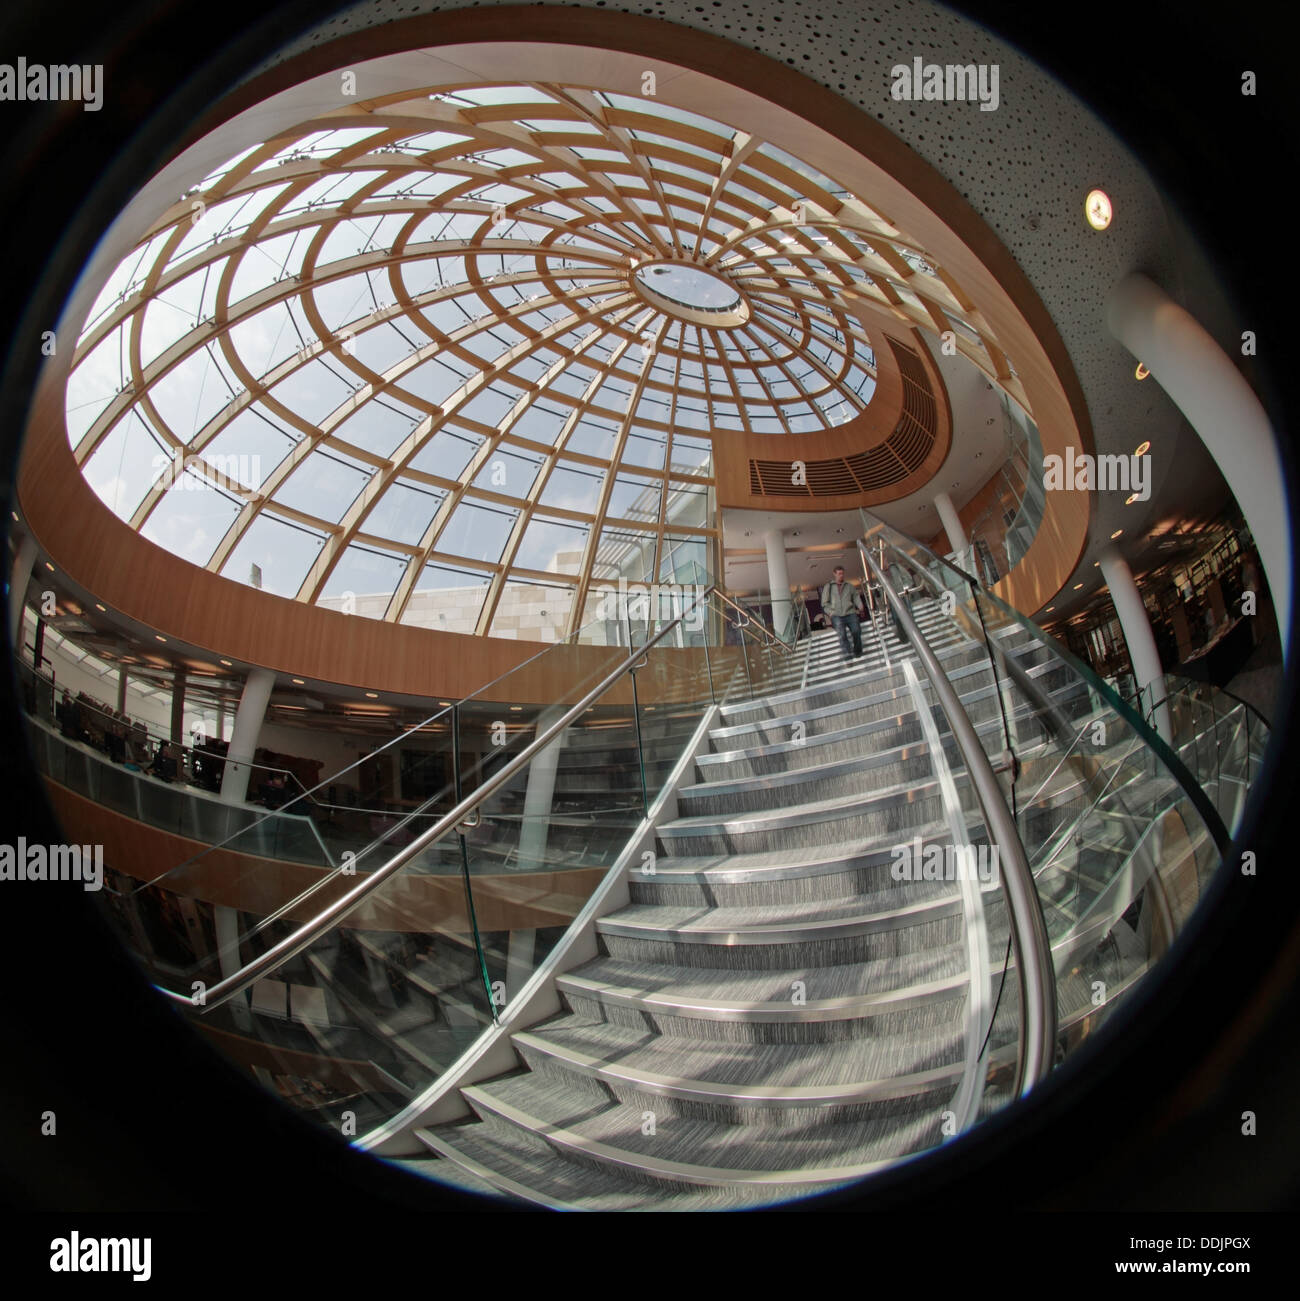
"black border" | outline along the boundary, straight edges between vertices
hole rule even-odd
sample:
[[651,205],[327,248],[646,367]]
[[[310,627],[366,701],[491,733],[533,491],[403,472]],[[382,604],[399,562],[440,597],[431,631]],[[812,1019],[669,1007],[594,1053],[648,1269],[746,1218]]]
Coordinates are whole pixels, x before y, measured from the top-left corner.
[[[223,1253],[221,1227],[314,1211],[325,1232],[341,1211],[484,1209],[348,1151],[273,1104],[207,1050],[154,996],[84,900],[38,895],[11,884],[0,899],[0,1005],[5,1011],[0,1193],[8,1208],[84,1213],[111,1210],[184,1213],[215,1264]],[[1180,967],[1143,1033],[1120,1034],[1107,1062],[1063,1084],[1036,1114],[1001,1126],[992,1160],[976,1148],[937,1171],[899,1175],[834,1207],[907,1212],[910,1223],[999,1243],[984,1264],[1005,1268],[1006,1213],[1018,1210],[1127,1211],[1147,1234],[1154,1210],[1293,1209],[1300,1197],[1300,1126],[1293,1100],[1300,1069],[1297,889],[1284,793],[1295,786],[1295,758],[1288,744],[1249,839],[1259,851],[1259,876],[1219,891],[1216,929]],[[1243,326],[1259,330],[1260,357],[1242,368],[1282,431],[1292,391],[1286,348],[1290,186],[1295,164],[1287,42],[1266,7],[1139,0],[1124,6],[1052,6],[986,2],[955,6],[1016,43],[1105,116],[1145,161],[1231,288]],[[319,0],[128,3],[107,7],[79,1],[0,14],[0,60],[104,62],[116,91],[97,114],[0,103],[0,175],[5,192],[0,325],[6,372],[0,407],[0,474],[10,488],[23,407],[39,359],[35,343],[92,245],[96,212],[119,207],[166,151],[171,125],[196,118],[207,105],[198,73],[216,64],[228,80],[334,7]],[[24,755],[7,674],[0,703],[6,735],[0,789],[7,804],[5,837],[59,838]],[[1233,93],[1244,67],[1258,72],[1261,92],[1253,101]],[[57,1111],[58,1138],[39,1137],[39,1112]],[[1257,1112],[1260,1137],[1240,1137],[1241,1110]],[[1288,742],[1294,698],[1278,709],[1278,733]]]

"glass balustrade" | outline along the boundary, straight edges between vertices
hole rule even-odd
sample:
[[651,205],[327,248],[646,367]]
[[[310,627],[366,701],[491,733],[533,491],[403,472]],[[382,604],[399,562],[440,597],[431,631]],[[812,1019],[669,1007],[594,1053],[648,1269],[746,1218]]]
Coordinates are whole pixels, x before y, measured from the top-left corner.
[[[173,836],[181,860],[159,869],[157,841],[138,864],[113,847],[104,901],[155,984],[188,1001],[203,1032],[295,1105],[359,1134],[399,1112],[490,1026],[557,943],[657,801],[711,708],[732,698],[780,688],[789,654],[743,614],[704,587],[671,591],[648,608],[634,599],[470,696],[434,711],[367,755],[363,820],[344,823],[324,793],[355,774],[356,765],[305,791],[301,811],[228,804],[187,784],[129,770],[107,755],[54,729],[52,708],[34,704],[31,734],[37,763],[55,787]],[[353,910],[226,999],[206,998],[367,882],[367,877],[406,851],[408,860]],[[600,684],[607,683],[565,727],[432,844],[409,848],[463,799],[492,781]],[[28,700],[43,693],[29,671]]]
[[[947,628],[960,636],[944,657],[979,744],[995,772],[1030,869],[1050,946],[1055,983],[1058,1056],[1085,1036],[1169,947],[1200,899],[1227,845],[1227,830],[1196,773],[1119,695],[1024,617],[999,600],[974,578],[864,511],[864,546],[910,611],[925,609],[931,630]],[[985,890],[985,921],[998,1012],[989,1035],[991,1053],[985,1111],[1008,1099],[1006,1057],[1018,1031],[1018,984],[1004,896]],[[956,780],[956,797],[971,836],[998,851],[989,834],[949,718],[939,722]],[[926,686],[927,699],[939,715],[933,686]]]

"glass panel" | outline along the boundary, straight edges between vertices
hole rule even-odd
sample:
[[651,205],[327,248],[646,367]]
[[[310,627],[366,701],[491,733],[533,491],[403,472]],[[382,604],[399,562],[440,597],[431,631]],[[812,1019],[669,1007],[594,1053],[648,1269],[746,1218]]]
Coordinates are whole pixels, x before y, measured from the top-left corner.
[[166,491],[140,530],[141,535],[183,559],[198,565],[206,564],[239,512],[240,506],[236,501],[187,469]]
[[307,573],[324,544],[324,537],[261,513],[250,524],[221,570],[223,576],[290,599],[296,596]]
[[172,462],[161,439],[153,432],[138,411],[133,410],[111,430],[82,469],[83,474],[100,499],[122,519],[129,519],[152,485],[164,474],[170,472]]
[[187,443],[234,397],[208,347],[191,354],[149,387],[149,395],[161,419],[177,438]]
[[413,545],[421,541],[446,494],[436,489],[419,488],[399,482],[392,485],[380,500],[362,519],[360,527],[364,532]]
[[[1069,1050],[1099,1022],[1167,949],[1199,899],[1227,844],[1227,834],[1209,798],[1174,752],[1110,688],[1031,623],[952,565],[865,512],[868,548],[918,622],[927,625],[926,640],[946,639],[944,658],[982,747],[997,771],[1034,879],[1055,965],[1059,1052]],[[1005,903],[990,897],[986,911],[995,982],[1000,982],[1012,952]],[[982,817],[947,723],[943,726],[967,822],[982,826]],[[985,1111],[1011,1099],[991,1073]],[[1002,1035],[1009,1044],[1016,1019],[1012,1016]],[[991,1072],[998,1056],[996,1027]]]
[[558,640],[566,629],[575,594],[575,588],[548,585],[533,581],[512,579],[505,582],[492,622],[490,636],[522,640],[547,642]]
[[462,501],[436,539],[435,547],[438,551],[475,560],[494,562],[499,560],[519,512]]
[[442,565],[430,564],[425,566],[403,613],[400,622],[416,626],[470,634],[474,633],[490,582],[489,576],[475,571],[457,569]]
[[299,442],[303,435],[293,435],[275,419],[258,407],[249,407],[236,416],[203,449],[200,454],[204,460],[230,478],[250,488],[259,488]]
[[317,604],[327,608],[342,608],[353,614],[376,619],[384,618],[392,595],[404,575],[407,565],[406,558],[378,551],[372,548],[353,544],[347,548],[327,578]]
[[275,492],[274,500],[290,508],[302,511],[328,523],[338,523],[363,489],[371,476],[366,471],[350,464],[337,453],[312,451]]
[[514,567],[555,573],[576,574],[580,571],[590,526],[547,519],[535,516],[529,523],[514,559]]

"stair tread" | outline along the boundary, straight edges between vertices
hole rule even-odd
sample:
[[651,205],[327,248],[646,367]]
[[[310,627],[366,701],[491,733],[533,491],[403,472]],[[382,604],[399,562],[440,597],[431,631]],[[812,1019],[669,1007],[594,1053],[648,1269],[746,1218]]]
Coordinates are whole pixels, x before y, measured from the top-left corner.
[[598,1100],[529,1074],[504,1077],[463,1090],[473,1104],[511,1110],[513,1123],[526,1123],[553,1143],[567,1146],[574,1137],[607,1150],[591,1153],[609,1159],[621,1153],[629,1164],[671,1178],[672,1168],[705,1179],[760,1180],[783,1174],[804,1175],[807,1181],[821,1181],[842,1170],[846,1178],[935,1143],[940,1135],[942,1105],[933,1096],[917,1100],[913,1111],[788,1130],[736,1125],[677,1115],[657,1116],[653,1133],[646,1133],[642,1107]]
[[932,1072],[944,1079],[961,1062],[964,1043],[960,1020],[926,1030],[828,1042],[810,1054],[807,1044],[782,1044],[673,1038],[569,1014],[513,1037],[517,1040],[549,1046],[598,1061],[616,1073],[666,1080],[676,1084],[695,1082],[753,1089],[775,1094],[792,1090],[815,1093]]
[[[881,848],[878,838],[856,840],[775,850],[728,854],[659,856],[654,875],[635,876],[638,885],[652,885],[662,877],[717,879],[725,879],[747,873],[787,872],[791,869],[809,869],[823,865],[844,863],[846,867],[873,856],[888,861],[888,848]],[[949,838],[948,823],[936,821],[914,828],[913,836],[919,835],[924,843]]]
[[[788,805],[741,811],[692,815],[663,822],[656,828],[660,835],[690,835],[701,829],[720,826],[729,829],[740,829],[739,823],[752,823],[760,825],[766,821],[785,821],[814,818],[820,814],[831,815],[842,812],[850,813],[864,805],[887,801],[909,792],[920,792],[938,788],[937,778],[930,777],[923,780],[909,780],[897,784]],[[954,776],[964,776],[964,769],[954,771]]]
[[[508,1130],[494,1130],[479,1120],[429,1129],[426,1142],[443,1146],[462,1156],[484,1171],[483,1181],[494,1180],[501,1194],[552,1208],[597,1211],[652,1210],[659,1211],[685,1211],[735,1208],[770,1203],[770,1195],[757,1190],[710,1188],[704,1185],[694,1189],[656,1189],[621,1175],[615,1167],[593,1167],[550,1157]],[[428,1177],[443,1178],[437,1167],[455,1164],[450,1157],[424,1163]],[[453,1183],[458,1175],[448,1171],[445,1177]]]
[[921,881],[891,883],[890,889],[846,897],[763,905],[685,905],[636,903],[605,916],[597,924],[599,930],[609,924],[642,930],[678,933],[732,931],[788,925],[857,920],[901,911],[921,910],[927,920],[932,906],[961,898],[958,882]]
[[652,1000],[666,1002],[680,1000],[707,1005],[791,1007],[794,982],[802,981],[807,1004],[906,990],[921,984],[950,981],[964,976],[967,967],[964,945],[950,944],[901,955],[827,967],[807,965],[774,970],[691,967],[599,957],[558,978],[562,988],[638,990]]

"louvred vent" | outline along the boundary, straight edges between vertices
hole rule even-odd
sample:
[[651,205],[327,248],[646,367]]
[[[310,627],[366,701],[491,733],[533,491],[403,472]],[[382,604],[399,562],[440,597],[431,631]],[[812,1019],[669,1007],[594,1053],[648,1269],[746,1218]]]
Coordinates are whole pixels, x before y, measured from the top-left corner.
[[852,456],[805,462],[804,482],[795,483],[790,460],[749,460],[751,494],[776,497],[823,497],[881,492],[906,479],[922,466],[936,441],[937,405],[927,371],[915,350],[886,335],[902,379],[903,403],[896,429],[880,445]]

